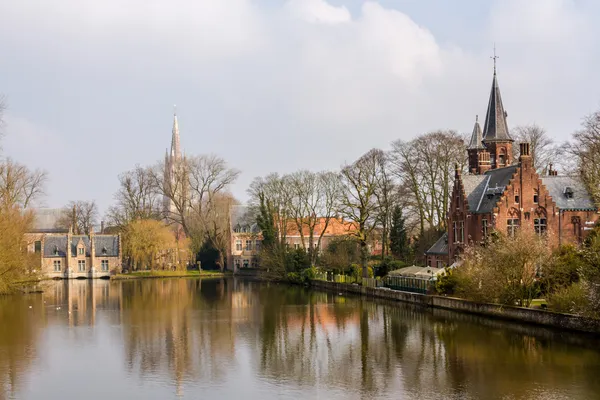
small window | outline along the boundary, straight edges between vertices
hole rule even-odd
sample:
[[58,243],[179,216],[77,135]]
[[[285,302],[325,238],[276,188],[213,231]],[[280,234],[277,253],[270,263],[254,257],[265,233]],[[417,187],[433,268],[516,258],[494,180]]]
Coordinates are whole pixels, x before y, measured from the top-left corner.
[[257,252],[260,251],[261,246],[261,242],[260,240],[256,240],[255,243],[255,249]]
[[505,156],[504,154],[500,154],[499,157],[499,166],[504,166],[505,164]]
[[102,260],[101,263],[101,269],[103,272],[107,272],[109,269],[109,264],[108,260]]
[[295,243],[294,245],[294,249],[296,249],[296,250],[300,249],[300,245],[299,243]]
[[83,247],[79,247],[78,250],[78,255],[84,255],[85,253],[85,248]]
[[533,201],[536,205],[537,204],[539,200],[539,194],[537,189],[534,190]]
[[520,201],[519,191],[517,188],[515,191],[515,197],[514,195],[515,203],[519,203]]
[[58,246],[55,245],[54,248],[54,255],[57,256],[59,255],[59,251]]
[[251,263],[252,267],[253,268],[257,268],[258,266],[258,260],[255,258],[253,258]]
[[486,219],[482,219],[482,228],[483,238],[486,239],[487,239],[488,233],[488,220]]
[[35,241],[34,246],[34,252],[37,253],[41,253],[41,241]]
[[54,260],[53,264],[54,270],[54,272],[61,272],[61,261],[59,260]]
[[250,240],[246,240],[246,245],[245,247],[246,251],[251,251],[252,249],[252,241]]
[[460,221],[459,224],[459,232],[460,242],[463,243],[464,243],[464,221]]
[[85,264],[85,260],[78,260],[78,271],[81,272],[85,272],[86,267]]
[[519,227],[519,219],[513,219],[508,219],[507,222],[507,232],[508,236],[513,237],[514,237]]
[[236,251],[242,251],[242,241],[240,240],[236,240]]
[[547,229],[547,220],[544,218],[538,218],[534,219],[534,225],[535,233],[539,235],[542,235],[546,233]]
[[249,264],[249,260],[248,259],[244,259],[243,262],[243,268],[248,268]]

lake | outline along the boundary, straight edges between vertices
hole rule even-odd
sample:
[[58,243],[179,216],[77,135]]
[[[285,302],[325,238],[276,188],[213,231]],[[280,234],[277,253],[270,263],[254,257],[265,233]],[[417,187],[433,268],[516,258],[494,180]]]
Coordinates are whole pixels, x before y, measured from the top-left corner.
[[270,284],[244,279],[162,279],[119,281],[93,280],[49,281],[42,294],[0,297],[0,399],[243,399],[571,399],[600,399],[600,346],[596,338],[438,310],[427,310],[404,304],[370,300],[278,284]]

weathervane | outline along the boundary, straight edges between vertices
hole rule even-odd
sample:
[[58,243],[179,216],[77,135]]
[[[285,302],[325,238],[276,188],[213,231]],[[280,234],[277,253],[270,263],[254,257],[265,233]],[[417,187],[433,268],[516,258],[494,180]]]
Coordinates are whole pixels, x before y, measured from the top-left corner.
[[493,59],[494,65],[494,74],[496,74],[496,61],[499,57],[496,54],[496,47],[494,42],[494,54],[493,52],[494,56],[489,58]]

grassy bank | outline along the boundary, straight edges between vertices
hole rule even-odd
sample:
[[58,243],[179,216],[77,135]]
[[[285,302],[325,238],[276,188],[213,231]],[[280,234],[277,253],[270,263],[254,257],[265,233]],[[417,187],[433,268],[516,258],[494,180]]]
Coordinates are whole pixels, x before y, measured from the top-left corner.
[[203,270],[201,271],[194,270],[196,271],[136,271],[125,274],[118,274],[110,277],[114,280],[135,279],[160,278],[180,278],[203,277],[222,277],[232,275],[230,272],[210,271]]

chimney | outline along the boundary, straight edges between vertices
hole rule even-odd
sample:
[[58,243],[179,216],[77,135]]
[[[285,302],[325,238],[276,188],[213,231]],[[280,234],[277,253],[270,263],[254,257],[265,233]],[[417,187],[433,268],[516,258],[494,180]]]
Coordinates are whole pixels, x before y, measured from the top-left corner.
[[104,222],[103,220],[101,221],[100,234],[104,234]]
[[549,164],[548,175],[551,176],[556,176],[558,175],[558,171],[553,168],[553,164],[551,163]]
[[532,158],[530,152],[530,143],[528,142],[524,142],[520,143],[520,156],[519,161],[522,169],[527,169],[532,167]]

